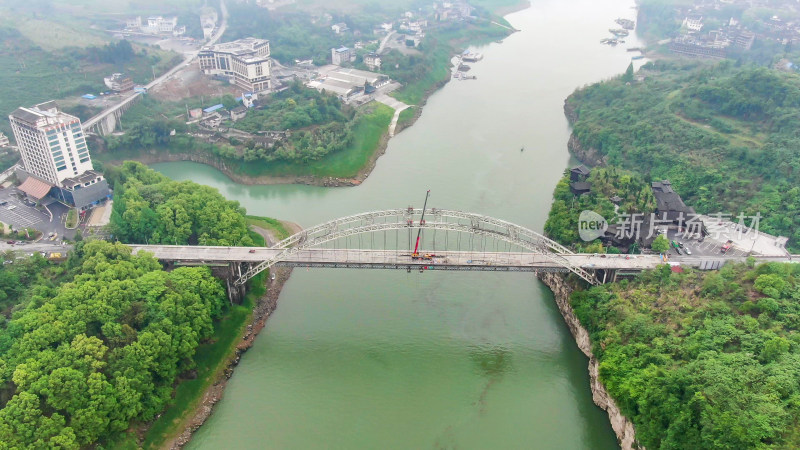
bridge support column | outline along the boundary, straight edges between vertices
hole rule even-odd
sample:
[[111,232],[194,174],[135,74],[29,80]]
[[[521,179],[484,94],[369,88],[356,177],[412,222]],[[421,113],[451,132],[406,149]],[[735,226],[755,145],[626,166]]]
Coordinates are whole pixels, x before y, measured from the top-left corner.
[[240,304],[244,299],[246,292],[246,286],[236,284],[236,280],[240,279],[242,271],[241,268],[242,263],[236,262],[231,262],[226,266],[212,268],[212,272],[216,277],[224,280],[230,303],[233,304]]

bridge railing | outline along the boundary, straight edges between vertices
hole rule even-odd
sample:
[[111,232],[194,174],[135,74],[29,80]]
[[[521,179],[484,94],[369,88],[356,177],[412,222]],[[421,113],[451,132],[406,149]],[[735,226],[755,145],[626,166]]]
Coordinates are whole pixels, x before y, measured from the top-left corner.
[[[425,216],[430,219],[421,223],[422,209],[406,208],[362,213],[333,220],[302,231],[278,243],[270,248],[283,250],[273,257],[247,269],[235,284],[242,285],[255,275],[277,263],[305,249],[317,247],[354,236],[380,232],[405,230],[409,231],[408,245],[411,245],[413,230],[437,230],[491,238],[549,258],[556,264],[564,267],[591,284],[597,284],[596,276],[560,255],[573,254],[569,249],[534,231],[505,221],[482,215],[449,210],[431,209]],[[394,244],[399,247],[399,238]]]

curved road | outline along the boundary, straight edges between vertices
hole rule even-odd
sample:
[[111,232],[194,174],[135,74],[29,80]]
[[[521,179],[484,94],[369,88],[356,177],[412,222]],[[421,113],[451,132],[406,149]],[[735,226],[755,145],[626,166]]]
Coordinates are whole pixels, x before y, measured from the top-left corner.
[[[87,120],[82,126],[86,129],[91,128],[106,117],[129,103],[142,94],[136,92],[122,100],[117,104],[103,111],[97,115]],[[196,50],[187,54],[182,62],[174,67],[145,86],[147,90],[151,89],[166,80],[183,68],[189,65],[197,56],[200,50]],[[222,15],[222,20],[220,26],[205,45],[208,46],[215,44],[222,36],[226,32],[228,13],[224,0],[220,0],[220,8]]]

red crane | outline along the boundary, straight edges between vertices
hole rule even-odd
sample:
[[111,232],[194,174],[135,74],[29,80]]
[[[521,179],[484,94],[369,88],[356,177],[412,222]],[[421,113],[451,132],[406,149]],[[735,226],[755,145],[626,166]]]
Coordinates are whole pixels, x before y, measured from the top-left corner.
[[426,198],[424,204],[420,222],[420,227],[418,230],[415,247],[412,257],[414,259],[419,258],[418,250],[419,246],[421,231],[422,225],[423,227],[425,223],[424,218],[426,210],[427,203],[430,193],[429,189],[426,194]]

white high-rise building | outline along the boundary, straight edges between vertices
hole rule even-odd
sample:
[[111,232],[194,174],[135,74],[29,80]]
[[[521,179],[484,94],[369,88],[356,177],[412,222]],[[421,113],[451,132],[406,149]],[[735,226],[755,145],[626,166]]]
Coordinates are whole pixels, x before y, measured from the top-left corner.
[[60,111],[53,100],[29,108],[21,107],[12,112],[9,119],[25,169],[28,173],[59,187],[65,179],[78,176],[93,168],[80,120],[76,117]]

